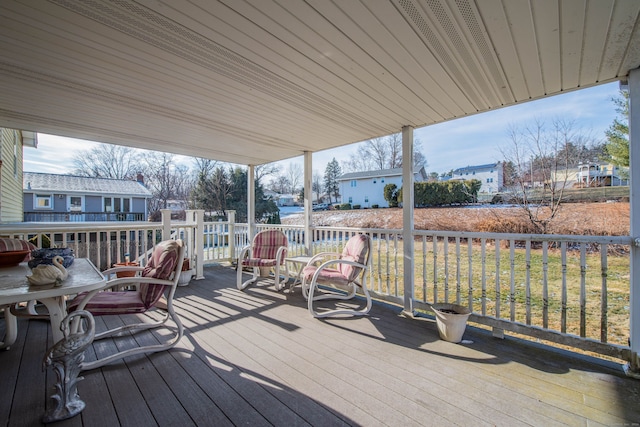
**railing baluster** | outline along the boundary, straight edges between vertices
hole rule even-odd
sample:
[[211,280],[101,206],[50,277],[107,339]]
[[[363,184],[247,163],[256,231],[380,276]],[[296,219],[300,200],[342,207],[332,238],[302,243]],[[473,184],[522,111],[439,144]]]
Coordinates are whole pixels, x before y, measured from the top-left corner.
[[516,321],[516,298],[515,291],[516,293],[515,278],[515,242],[512,238],[510,241],[509,239],[510,249],[510,298],[509,296],[510,304],[510,321]]
[[601,288],[601,319],[600,323],[601,327],[600,341],[604,343],[608,342],[608,293],[607,289],[608,271],[608,257],[607,255],[608,247],[605,243],[600,245],[601,265],[601,275],[602,279]]
[[561,246],[561,268],[562,280],[561,287],[562,285],[561,294],[561,332],[566,334],[567,328],[568,293],[567,284],[567,242],[562,241]]
[[587,270],[586,261],[586,243],[581,243],[580,248],[580,337],[586,337],[586,274]]
[[543,282],[542,287],[543,309],[543,327],[548,328],[549,319],[548,310],[549,306],[548,291],[548,241],[542,241],[543,267]]
[[495,246],[495,314],[496,318],[501,318],[501,300],[500,277],[500,242],[499,238],[494,240]]
[[[456,301],[458,304],[461,286],[461,248],[461,241],[458,236],[455,241],[456,245]],[[450,301],[447,298],[446,302]]]
[[[449,250],[448,246],[449,240],[446,236],[443,239],[443,244],[444,266],[444,301],[447,302],[450,300],[449,291]],[[436,237],[434,235],[434,240]]]
[[467,240],[467,247],[468,269],[469,272],[468,277],[468,307],[473,311],[473,293],[474,289],[473,282],[473,270],[472,266],[473,262],[473,241],[470,237]]
[[438,267],[437,265],[438,259],[437,236],[434,234],[432,237],[432,248],[433,270],[433,284],[432,288],[433,292],[433,303],[438,303]]
[[527,325],[531,325],[531,266],[531,241],[527,239],[525,246],[525,264],[526,268],[525,285],[525,303],[526,317],[525,321]]
[[487,315],[487,292],[486,269],[486,238],[481,238],[481,270],[482,268],[481,289],[482,289],[481,296],[482,315],[485,316]]
[[427,301],[427,260],[427,236],[421,236],[422,254],[421,258],[422,272],[422,301],[425,302]]

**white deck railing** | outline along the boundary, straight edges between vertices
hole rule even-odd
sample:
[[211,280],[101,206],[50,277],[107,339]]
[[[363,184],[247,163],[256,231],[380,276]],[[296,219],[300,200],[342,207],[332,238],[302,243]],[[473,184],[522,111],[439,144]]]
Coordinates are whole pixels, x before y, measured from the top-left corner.
[[[508,331],[626,360],[631,356],[628,345],[629,327],[630,267],[629,250],[633,240],[629,237],[534,235],[432,231],[415,231],[413,252],[414,286],[410,300],[416,310],[428,310],[431,303],[448,302],[464,305],[472,309],[471,321],[491,328],[498,337]],[[40,248],[48,238],[57,246],[71,247],[77,256],[90,258],[101,270],[123,260],[126,252],[133,259],[146,259],[145,254],[160,240],[172,235],[186,240],[188,255],[201,271],[207,263],[234,262],[243,246],[248,245],[248,225],[231,221],[209,222],[188,221],[172,223],[167,219],[164,223],[25,223],[0,226],[0,236],[34,240]],[[339,251],[353,234],[364,233],[373,238],[372,268],[367,277],[368,286],[378,298],[404,306],[404,257],[401,230],[316,227],[312,229],[312,252]],[[289,239],[289,256],[306,254],[303,227],[279,225],[257,225],[256,229],[275,228],[283,230]]]

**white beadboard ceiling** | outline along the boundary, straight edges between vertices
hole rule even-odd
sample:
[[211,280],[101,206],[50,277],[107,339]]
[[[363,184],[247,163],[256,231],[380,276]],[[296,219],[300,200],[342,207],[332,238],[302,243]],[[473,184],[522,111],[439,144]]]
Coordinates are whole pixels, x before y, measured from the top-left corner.
[[626,77],[629,70],[640,66],[640,0],[125,0],[1,0],[0,11],[0,126],[247,164],[262,164],[395,133],[406,125],[419,127]]

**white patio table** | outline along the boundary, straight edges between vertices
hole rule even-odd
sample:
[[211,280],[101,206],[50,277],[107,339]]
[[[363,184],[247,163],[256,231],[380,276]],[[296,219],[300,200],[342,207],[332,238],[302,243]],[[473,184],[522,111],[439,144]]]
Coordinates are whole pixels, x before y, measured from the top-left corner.
[[61,321],[66,315],[66,301],[65,296],[77,294],[81,292],[94,290],[103,286],[106,280],[102,274],[93,264],[90,260],[83,258],[76,258],[71,266],[67,270],[70,276],[59,286],[49,285],[31,286],[25,277],[32,272],[25,261],[16,266],[0,269],[0,307],[5,306],[6,331],[4,341],[0,343],[0,349],[7,348],[15,342],[17,335],[17,321],[15,316],[8,307],[14,304],[35,300],[42,302],[48,310],[52,331],[53,342],[55,343],[61,340],[64,336],[60,328]]

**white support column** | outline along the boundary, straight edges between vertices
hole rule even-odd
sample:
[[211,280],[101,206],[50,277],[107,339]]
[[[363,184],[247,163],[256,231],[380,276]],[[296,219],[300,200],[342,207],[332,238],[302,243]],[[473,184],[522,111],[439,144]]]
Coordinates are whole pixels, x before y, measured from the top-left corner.
[[312,195],[313,197],[312,188],[312,153],[306,150],[304,153],[304,234],[304,240],[306,255],[312,255],[312,237],[311,233],[312,221]]
[[403,126],[402,131],[403,180],[402,191],[403,215],[403,249],[404,257],[403,261],[404,275],[404,312],[408,315],[413,315],[414,275],[414,248],[413,241],[414,219],[414,185],[413,162],[413,127],[409,126]]
[[628,375],[640,378],[640,360],[638,356],[640,352],[640,149],[636,149],[635,145],[640,145],[640,69],[636,69],[629,72],[629,120],[630,162],[630,233],[635,242],[631,247],[630,274],[630,336],[632,356],[626,370]]
[[[227,210],[228,232],[228,238],[229,258],[231,262],[235,262],[236,258],[235,244],[236,242],[235,224],[236,220],[236,210]],[[222,244],[224,246],[224,239]]]
[[253,237],[255,234],[255,165],[248,165],[247,182],[247,220],[248,226],[249,242],[253,241]]
[[195,248],[194,252],[196,265],[195,279],[198,280],[204,279],[203,271],[204,257],[204,245],[205,241],[204,234],[204,209],[195,210],[195,226]]
[[169,209],[161,209],[162,225],[162,240],[169,240],[171,237],[171,210]]

